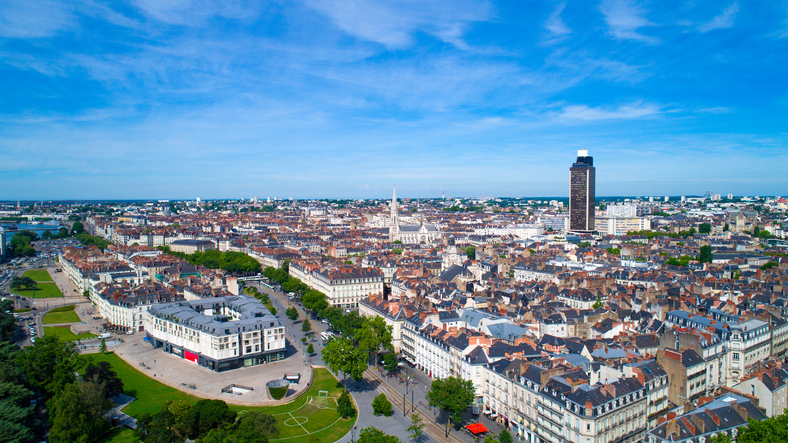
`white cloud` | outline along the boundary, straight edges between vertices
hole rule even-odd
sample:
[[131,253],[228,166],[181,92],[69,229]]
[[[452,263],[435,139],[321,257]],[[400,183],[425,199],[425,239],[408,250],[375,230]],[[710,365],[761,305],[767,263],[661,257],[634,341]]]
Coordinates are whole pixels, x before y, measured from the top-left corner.
[[258,12],[258,7],[254,6],[243,0],[225,0],[221,1],[203,0],[134,0],[135,5],[148,16],[162,22],[172,24],[192,26],[202,25],[206,19],[215,16],[238,19],[256,16]]
[[735,14],[738,12],[738,4],[735,2],[728,7],[719,15],[709,22],[701,25],[698,29],[704,33],[715,29],[732,28]]
[[48,37],[71,26],[75,21],[75,16],[65,5],[53,0],[3,0],[0,4],[0,36],[15,38],[29,38]]
[[555,38],[564,36],[571,33],[571,29],[564,23],[561,17],[561,14],[565,7],[565,3],[560,3],[544,23],[544,27],[549,32],[551,37]]
[[593,121],[619,119],[632,119],[655,115],[662,113],[661,107],[653,104],[634,103],[629,105],[623,105],[613,109],[609,109],[598,107],[589,107],[585,105],[571,105],[563,107],[561,110],[554,114],[558,120],[567,122],[578,121]]
[[600,10],[605,16],[605,21],[608,26],[610,34],[617,39],[642,41],[646,43],[655,44],[661,42],[656,37],[648,36],[638,32],[639,28],[647,26],[653,26],[655,25],[644,17],[645,11],[641,8],[632,4],[626,0],[603,0],[600,6]]
[[442,0],[429,2],[421,0],[405,0],[382,2],[371,0],[305,0],[306,4],[330,18],[343,31],[358,38],[383,44],[390,49],[398,49],[410,46],[413,42],[413,34],[419,30],[463,49],[468,47],[462,38],[470,23],[490,19],[489,7],[486,3],[472,0]]

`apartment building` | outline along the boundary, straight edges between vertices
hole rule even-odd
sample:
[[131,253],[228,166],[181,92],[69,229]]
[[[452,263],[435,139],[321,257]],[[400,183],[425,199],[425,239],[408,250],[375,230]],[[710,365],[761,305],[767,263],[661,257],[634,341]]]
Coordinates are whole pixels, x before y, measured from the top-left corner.
[[707,316],[676,310],[666,313],[665,325],[678,328],[687,327],[709,330],[718,335],[727,349],[727,364],[728,372],[726,380],[729,387],[738,382],[746,373],[746,369],[753,364],[769,357],[771,348],[771,335],[768,323],[760,320],[749,319],[711,308]]
[[275,317],[256,299],[244,296],[222,297],[149,306],[144,317],[144,328],[151,345],[212,370],[221,371],[280,360],[285,357],[285,329]]
[[148,282],[136,286],[109,284],[95,280],[91,280],[90,293],[90,298],[100,316],[104,318],[111,326],[123,331],[131,331],[140,332],[144,330],[144,320],[145,312],[149,306],[153,305],[183,301],[184,297],[173,289],[156,282]]
[[560,364],[559,360],[544,362],[548,367],[522,360],[516,361],[502,360],[485,366],[484,412],[493,418],[502,420],[504,425],[510,425],[519,437],[529,442],[629,443],[639,441],[646,430],[647,392],[641,377],[623,377],[590,386],[587,374],[580,369]]
[[709,402],[702,404],[696,409],[677,417],[668,420],[662,419],[660,425],[648,431],[645,439],[646,443],[670,443],[679,442],[708,443],[713,436],[723,434],[730,436],[735,441],[739,429],[748,424],[748,419],[760,420],[767,417],[750,399],[743,396],[729,393]]
[[383,275],[380,269],[348,266],[344,266],[331,269],[320,268],[315,265],[295,261],[290,263],[289,270],[290,275],[299,279],[309,287],[325,294],[329,305],[349,309],[359,307],[359,303],[362,299],[371,295],[383,295]]

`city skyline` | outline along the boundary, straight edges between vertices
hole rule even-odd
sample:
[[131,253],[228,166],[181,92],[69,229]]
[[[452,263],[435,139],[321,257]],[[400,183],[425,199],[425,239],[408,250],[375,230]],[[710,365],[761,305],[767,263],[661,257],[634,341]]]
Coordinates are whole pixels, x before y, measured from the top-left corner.
[[394,184],[402,197],[478,196],[569,197],[566,168],[580,149],[590,150],[597,162],[597,196],[721,195],[788,195],[788,134],[784,125],[788,118],[788,10],[769,2],[747,2],[646,4],[617,0],[583,4],[540,2],[524,6],[514,2],[355,2],[311,0],[261,6],[183,2],[170,7],[149,0],[108,6],[89,2],[28,2],[12,0],[0,5],[0,67],[6,86],[0,92],[0,200],[247,198],[388,198]]

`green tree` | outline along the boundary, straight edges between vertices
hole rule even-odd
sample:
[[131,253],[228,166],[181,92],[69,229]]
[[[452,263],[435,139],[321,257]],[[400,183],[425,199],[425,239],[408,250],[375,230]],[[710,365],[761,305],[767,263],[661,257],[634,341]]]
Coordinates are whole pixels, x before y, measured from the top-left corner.
[[104,354],[108,353],[107,352],[107,346],[104,338],[102,338],[100,343],[99,352],[99,353]]
[[145,443],[182,443],[185,437],[185,432],[180,434],[177,432],[178,426],[175,415],[169,409],[166,402],[157,413],[153,414],[144,413],[137,419],[137,426],[135,430],[135,435]]
[[727,434],[723,432],[717,434],[710,438],[709,442],[712,443],[733,443],[733,441],[731,437]]
[[788,441],[788,415],[786,415],[787,409],[782,415],[778,415],[764,420],[749,420],[749,426],[740,428],[736,440],[737,443],[760,443],[764,442],[773,443]]
[[11,290],[35,290],[37,287],[37,282],[32,279],[33,278],[22,276],[24,277],[13,277],[9,286]]
[[105,361],[101,361],[96,363],[90,362],[85,369],[84,380],[92,382],[98,385],[102,386],[103,394],[106,398],[111,398],[116,396],[123,392],[123,382],[112,368],[111,364]]
[[305,318],[302,323],[301,331],[306,334],[310,333],[312,331],[312,327],[311,324],[308,319]]
[[779,266],[779,263],[775,261],[770,260],[759,268],[762,270],[765,270],[770,269],[774,267]]
[[364,372],[367,368],[366,352],[360,349],[349,339],[345,337],[339,337],[329,341],[323,349],[322,354],[323,360],[333,372],[343,372],[343,385],[347,387],[346,380],[348,375],[357,381],[361,380]]
[[712,251],[710,246],[706,245],[702,246],[701,245],[699,259],[698,261],[701,263],[712,263],[713,259],[713,256]]
[[384,349],[392,349],[392,327],[386,323],[382,317],[376,316],[363,317],[361,327],[356,330],[353,335],[354,339],[358,342],[359,347],[366,352],[371,352],[374,356],[374,366],[377,367],[377,354]]
[[310,344],[307,347],[307,353],[310,355],[314,354],[314,348],[312,343],[308,343]]
[[299,317],[297,309],[292,306],[287,309],[286,308],[285,315],[292,321],[296,321]]
[[393,407],[390,401],[386,397],[385,393],[381,393],[373,399],[372,405],[373,409],[373,413],[377,415],[391,416],[393,413]]
[[473,402],[475,395],[475,389],[471,380],[466,380],[456,377],[449,377],[447,378],[434,380],[426,396],[430,406],[443,410],[447,414],[446,427],[446,438],[448,438],[449,430],[449,425],[451,421],[458,423],[462,421],[462,412],[466,410]]
[[395,354],[391,352],[383,354],[381,359],[383,367],[390,373],[398,369],[398,362]]
[[500,443],[513,443],[513,439],[511,435],[508,430],[504,428],[500,432],[498,436],[498,439]]
[[403,249],[401,248],[393,248],[392,251],[393,254],[396,255],[401,255],[403,253]]
[[723,232],[727,232],[729,231],[729,227],[728,223],[725,223],[723,227]]
[[236,413],[230,410],[227,404],[221,400],[201,400],[196,403],[184,414],[183,421],[188,438],[196,439],[206,434],[212,429],[220,428],[225,426],[234,422]]
[[356,415],[356,410],[348,391],[344,389],[337,402],[338,404],[337,411],[342,418],[347,418],[352,417]]
[[269,438],[275,437],[279,433],[278,422],[274,416],[258,411],[248,411],[241,414],[232,433],[234,438],[233,443],[263,443],[267,442]]
[[50,398],[55,394],[63,390],[66,385],[74,383],[75,379],[74,374],[84,367],[84,360],[77,352],[74,343],[61,342],[56,335],[44,335],[36,340],[35,344],[24,348],[16,360],[17,364],[24,372],[30,385],[40,390],[46,399]]
[[325,295],[321,292],[314,290],[309,290],[304,295],[301,300],[304,308],[308,309],[313,312],[319,312],[329,306]]
[[[37,426],[34,414],[34,408],[28,404],[33,393],[24,385],[24,376],[21,370],[15,366],[14,362],[20,349],[3,334],[3,340],[0,344],[0,441],[19,443],[29,443],[35,441],[35,432],[33,431]],[[5,312],[0,312],[0,317],[13,317]],[[12,326],[16,326],[12,319]]]
[[407,429],[409,436],[410,440],[414,443],[422,443],[426,437],[423,429],[425,426],[422,419],[419,414],[415,412],[411,414],[411,425]]
[[598,296],[596,299],[595,303],[591,306],[594,310],[598,309],[603,306],[603,304],[601,299],[602,298]]
[[500,443],[498,439],[496,439],[494,434],[491,434],[487,435],[483,442],[486,443]]
[[392,435],[386,434],[376,428],[371,426],[361,430],[357,443],[400,443],[400,440],[396,437]]
[[476,247],[474,246],[468,246],[460,249],[466,254],[469,259],[473,260],[475,259]]
[[75,221],[72,225],[72,229],[71,229],[74,234],[80,234],[84,231],[84,227],[81,221]]
[[701,223],[698,228],[698,232],[704,234],[708,234],[710,233],[712,228],[711,224],[707,223]]
[[54,443],[65,442],[89,443],[99,437],[107,427],[107,423],[103,416],[112,408],[112,402],[103,395],[101,387],[91,382],[76,382],[65,385],[47,404],[50,423],[49,439]]

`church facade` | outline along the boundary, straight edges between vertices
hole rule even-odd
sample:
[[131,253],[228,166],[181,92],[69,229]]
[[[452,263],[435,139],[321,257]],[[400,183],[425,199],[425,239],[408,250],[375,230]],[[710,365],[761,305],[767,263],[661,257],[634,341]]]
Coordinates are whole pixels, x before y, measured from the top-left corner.
[[440,240],[442,235],[438,227],[434,224],[422,222],[419,224],[406,224],[400,222],[398,214],[398,207],[396,195],[396,190],[395,188],[390,208],[391,213],[390,217],[389,236],[391,242],[399,241],[405,244],[409,244],[432,243],[433,241]]

